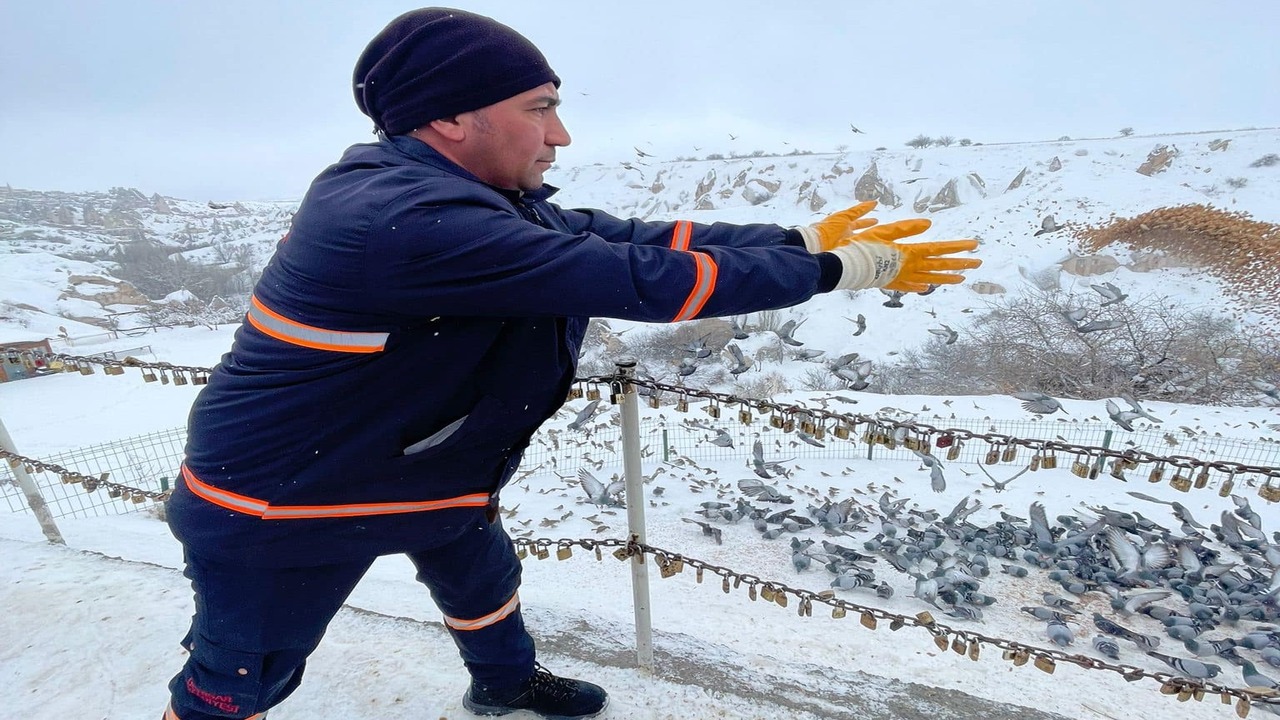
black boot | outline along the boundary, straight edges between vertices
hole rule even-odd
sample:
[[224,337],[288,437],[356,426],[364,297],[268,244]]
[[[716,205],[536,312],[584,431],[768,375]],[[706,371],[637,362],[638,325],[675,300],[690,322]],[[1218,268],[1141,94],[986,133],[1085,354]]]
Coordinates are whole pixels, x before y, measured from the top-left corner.
[[530,678],[518,685],[504,688],[483,686],[473,682],[463,698],[463,706],[474,714],[487,716],[504,715],[519,710],[529,710],[549,720],[574,720],[594,717],[604,710],[608,703],[607,694],[600,686],[584,681],[557,677],[536,663],[535,672]]

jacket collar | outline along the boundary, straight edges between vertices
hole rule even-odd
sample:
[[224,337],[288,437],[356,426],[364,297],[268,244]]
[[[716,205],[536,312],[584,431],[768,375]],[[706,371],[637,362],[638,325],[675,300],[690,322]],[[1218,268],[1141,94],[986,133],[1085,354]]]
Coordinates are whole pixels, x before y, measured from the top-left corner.
[[514,202],[536,202],[546,200],[559,191],[559,188],[544,183],[542,187],[531,191],[520,191],[498,188],[483,182],[469,171],[453,162],[426,143],[407,135],[398,135],[379,139],[379,144],[383,144],[410,158],[472,181],[483,184],[506,197]]

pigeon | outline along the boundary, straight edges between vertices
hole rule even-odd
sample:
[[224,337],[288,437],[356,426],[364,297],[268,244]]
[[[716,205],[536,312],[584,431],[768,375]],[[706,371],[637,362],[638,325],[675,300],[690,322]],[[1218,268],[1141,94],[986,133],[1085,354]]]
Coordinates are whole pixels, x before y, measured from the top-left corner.
[[1065,647],[1071,644],[1074,639],[1074,635],[1066,623],[1060,620],[1053,619],[1047,623],[1046,632],[1048,639],[1055,644],[1061,647]]
[[1114,640],[1104,635],[1099,634],[1094,637],[1092,641],[1092,646],[1102,654],[1113,659],[1119,659],[1119,646]]
[[780,340],[786,344],[798,347],[803,345],[804,343],[797,340],[792,336],[797,328],[806,321],[803,320],[798,323],[793,319],[787,321],[775,331]]
[[1089,286],[1104,298],[1104,301],[1100,303],[1099,307],[1105,307],[1123,301],[1129,296],[1124,293],[1116,286],[1110,282],[1106,282],[1101,285],[1093,284]]
[[743,493],[756,498],[762,501],[782,503],[790,503],[794,502],[793,498],[780,492],[776,487],[764,484],[761,480],[750,478],[738,480],[738,487]]
[[1249,379],[1250,385],[1263,394],[1276,400],[1280,400],[1280,387],[1272,383],[1264,381]]
[[856,325],[856,330],[851,334],[855,337],[861,335],[866,329],[866,320],[864,314],[858,313],[855,319],[845,318]]
[[1062,315],[1066,318],[1069,323],[1075,326],[1082,322],[1087,315],[1089,309],[1083,308],[1078,308],[1076,309],[1066,310],[1062,311]]
[[585,468],[580,468],[578,474],[580,485],[591,503],[604,507],[625,507],[623,501],[617,496],[624,491],[626,486],[624,481],[620,480],[613,481],[607,487]]
[[1131,421],[1140,417],[1143,417],[1143,413],[1135,412],[1131,410],[1127,411],[1122,411],[1118,405],[1112,400],[1108,399],[1106,403],[1106,409],[1110,418],[1115,422],[1123,429],[1131,432],[1134,430]]
[[1106,320],[1092,320],[1086,323],[1076,325],[1075,328],[1080,334],[1116,329],[1124,325],[1123,321],[1112,319]]
[[941,462],[934,455],[923,453],[913,449],[912,451],[921,461],[924,466],[930,469],[931,473],[931,489],[936,493],[944,492],[946,488],[946,483]]
[[892,308],[901,308],[904,306],[900,299],[906,294],[902,291],[894,290],[887,290],[880,288],[881,293],[887,296],[888,300],[881,304],[885,307]]
[[853,133],[858,134],[866,134],[852,124],[850,124],[850,128]]
[[677,374],[681,377],[686,377],[693,374],[698,368],[698,366],[694,360],[686,357],[687,358],[682,358],[677,369]]
[[951,345],[955,343],[958,338],[958,332],[943,323],[940,328],[929,328],[927,332],[944,339],[944,345]]
[[1047,215],[1042,221],[1040,230],[1035,232],[1033,236],[1037,236],[1048,233],[1062,230],[1064,226],[1057,224],[1053,215]]
[[754,361],[749,357],[745,355],[741,349],[734,343],[729,343],[725,349],[729,359],[735,364],[729,369],[730,374],[735,376],[747,371],[754,365]]
[[1038,414],[1051,414],[1059,410],[1068,413],[1057,399],[1042,393],[1030,391],[1013,393],[1013,397],[1024,401],[1021,406],[1027,411]]
[[1196,679],[1206,679],[1214,677],[1221,671],[1221,666],[1196,660],[1171,656],[1153,651],[1147,651],[1148,655],[1164,662],[1186,677]]
[[722,528],[718,527],[702,521],[688,518],[681,518],[683,521],[695,524],[701,527],[703,534],[713,538],[717,544],[722,544],[723,540],[723,533]]
[[1156,423],[1160,423],[1161,421],[1142,408],[1136,399],[1126,394],[1122,394],[1118,396],[1130,406],[1129,411],[1137,414],[1138,417],[1141,417]]
[[585,426],[595,415],[602,401],[598,399],[592,401],[577,413],[574,420],[565,427],[570,430],[577,431],[582,430]]
[[737,317],[730,317],[730,329],[734,340],[744,340],[749,338],[750,336],[739,322]]

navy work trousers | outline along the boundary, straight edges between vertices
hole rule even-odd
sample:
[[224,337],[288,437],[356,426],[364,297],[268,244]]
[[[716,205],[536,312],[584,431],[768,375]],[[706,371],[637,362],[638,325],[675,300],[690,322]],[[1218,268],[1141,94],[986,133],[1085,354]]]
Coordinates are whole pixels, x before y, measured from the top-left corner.
[[[195,592],[195,609],[191,629],[182,644],[191,653],[182,671],[170,682],[171,700],[168,716],[183,720],[248,719],[279,703],[299,686],[307,657],[318,645],[329,622],[375,559],[300,568],[242,567],[202,558],[187,550],[185,572]],[[533,673],[534,647],[521,618],[516,596],[521,567],[510,540],[498,521],[491,523],[481,519],[434,547],[408,554],[417,569],[417,579],[428,587],[474,681],[485,685],[508,686],[521,682]]]

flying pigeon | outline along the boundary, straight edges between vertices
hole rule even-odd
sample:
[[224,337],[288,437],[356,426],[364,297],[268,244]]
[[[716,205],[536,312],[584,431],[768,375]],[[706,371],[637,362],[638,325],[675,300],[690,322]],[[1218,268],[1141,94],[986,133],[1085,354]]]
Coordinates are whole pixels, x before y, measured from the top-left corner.
[[1128,295],[1124,293],[1116,286],[1110,282],[1106,282],[1101,285],[1094,284],[1089,286],[1094,290],[1100,294],[1105,300],[1098,306],[1103,307],[1120,302],[1126,299]]
[[900,308],[904,307],[901,300],[905,293],[897,290],[886,290],[882,288],[879,290],[890,299],[881,304],[885,307],[892,308]]
[[732,359],[733,365],[728,371],[733,375],[738,375],[750,369],[754,363],[752,359],[744,354],[740,347],[733,343],[729,343],[726,347],[725,350],[729,357],[726,359]]
[[1061,409],[1065,415],[1066,411],[1058,400],[1046,394],[1030,391],[1013,393],[1013,397],[1024,401],[1021,406],[1027,411],[1038,414],[1051,414]]
[[944,339],[944,345],[950,345],[955,343],[958,338],[958,332],[943,323],[940,328],[929,328],[927,332]]
[[856,329],[852,334],[854,337],[861,335],[866,329],[866,319],[863,314],[859,313],[855,319],[845,318],[855,323]]
[[578,473],[580,485],[591,503],[597,505],[605,507],[624,507],[623,501],[616,496],[625,491],[625,482],[617,479],[606,486],[584,468],[580,468]]
[[581,410],[577,414],[574,420],[567,425],[567,429],[575,431],[582,430],[596,413],[600,405],[601,401],[597,399],[589,403]]
[[787,321],[775,331],[782,342],[794,346],[802,346],[804,343],[797,340],[792,335],[798,327],[803,324],[803,320],[798,323],[793,319]]
[[1053,215],[1048,215],[1042,220],[1041,229],[1034,234],[1034,236],[1038,236],[1044,234],[1057,231],[1063,229],[1063,226],[1057,224]]
[[1076,326],[1075,329],[1082,334],[1099,331],[1116,329],[1123,326],[1123,322],[1119,320],[1110,319],[1108,320],[1093,320]]

